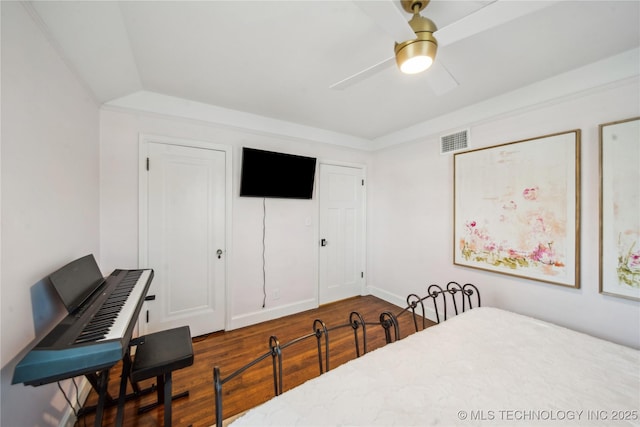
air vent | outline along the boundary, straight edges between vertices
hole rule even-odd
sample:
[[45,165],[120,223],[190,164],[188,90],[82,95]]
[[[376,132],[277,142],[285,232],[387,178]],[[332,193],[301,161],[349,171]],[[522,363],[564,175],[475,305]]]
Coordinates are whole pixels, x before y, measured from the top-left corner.
[[444,154],[465,149],[469,147],[469,129],[465,129],[451,134],[445,135],[440,137],[441,143],[441,154]]

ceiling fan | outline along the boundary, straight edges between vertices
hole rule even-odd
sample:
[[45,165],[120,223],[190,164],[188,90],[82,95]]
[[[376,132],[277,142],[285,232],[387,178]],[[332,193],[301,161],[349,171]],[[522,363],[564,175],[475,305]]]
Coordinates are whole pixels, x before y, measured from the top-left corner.
[[[395,41],[395,50],[391,50],[392,45],[390,40],[390,51],[396,54],[331,85],[331,89],[342,90],[373,75],[395,63],[401,68],[404,60],[417,50],[423,61],[423,71],[429,68],[427,82],[436,95],[441,95],[458,87],[458,82],[440,60],[436,60],[437,50],[509,21],[549,6],[557,1],[540,1],[516,2],[504,0],[494,0],[468,15],[440,29],[429,19],[419,14],[428,6],[430,0],[400,0],[364,1],[353,0],[372,20]],[[408,21],[405,12],[412,14],[412,18]],[[403,13],[398,6],[402,7]]]

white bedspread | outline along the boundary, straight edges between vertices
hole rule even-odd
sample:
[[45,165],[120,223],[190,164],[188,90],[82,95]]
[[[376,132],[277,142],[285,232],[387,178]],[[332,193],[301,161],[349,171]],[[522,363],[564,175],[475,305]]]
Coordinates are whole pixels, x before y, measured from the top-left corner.
[[640,351],[595,338],[545,322],[497,309],[477,308],[338,367],[251,410],[234,422],[232,426],[346,426],[507,425],[511,426],[602,425],[623,426],[640,425]]

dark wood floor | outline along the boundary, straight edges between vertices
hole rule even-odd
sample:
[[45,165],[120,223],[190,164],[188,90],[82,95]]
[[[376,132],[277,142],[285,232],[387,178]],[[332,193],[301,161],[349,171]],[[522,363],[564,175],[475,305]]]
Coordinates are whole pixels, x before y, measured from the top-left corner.
[[[372,296],[362,296],[326,305],[319,308],[279,319],[227,332],[219,332],[193,339],[195,358],[194,365],[173,373],[173,393],[189,390],[189,397],[173,401],[173,425],[177,427],[188,426],[198,427],[215,425],[213,378],[213,366],[219,366],[223,377],[269,350],[269,336],[275,335],[282,344],[312,331],[314,319],[321,319],[329,327],[347,323],[352,310],[359,312],[367,322],[376,322],[383,311],[398,312],[398,307]],[[224,385],[223,418],[233,416],[270,399],[274,394],[271,370],[271,358]],[[315,339],[283,350],[284,368],[283,386],[285,391],[319,375]],[[163,406],[138,416],[137,409],[155,400],[155,392],[126,403],[124,427],[149,427],[162,426],[164,413]],[[355,357],[352,328],[346,328],[331,333],[331,369]],[[378,326],[367,328],[368,352],[385,344],[383,329]],[[112,396],[117,396],[121,366],[116,365],[110,375],[109,391]],[[410,316],[402,316],[400,320],[401,338],[414,331]],[[103,421],[103,426],[113,426],[117,408],[107,408]],[[79,418],[77,426],[93,425],[95,416],[89,414]],[[93,390],[84,405],[94,405],[98,398]],[[151,385],[155,380],[149,380],[141,383],[142,388]]]

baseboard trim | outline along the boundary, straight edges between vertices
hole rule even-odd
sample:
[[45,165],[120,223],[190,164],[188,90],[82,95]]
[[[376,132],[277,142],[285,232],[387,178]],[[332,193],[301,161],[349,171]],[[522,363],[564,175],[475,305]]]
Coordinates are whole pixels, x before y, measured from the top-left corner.
[[[368,287],[370,294],[376,297],[384,300],[399,307],[399,310],[403,309],[407,307],[407,303],[406,296],[401,296],[397,295],[385,290],[370,286]],[[434,309],[430,307],[425,307],[425,317],[431,321],[436,322],[436,313]]]
[[249,326],[293,314],[296,314],[308,310],[318,308],[318,303],[316,299],[310,299],[291,304],[270,308],[265,308],[259,311],[255,311],[251,313],[244,314],[240,316],[232,317],[228,320],[226,330],[231,330],[238,329],[242,327]]

